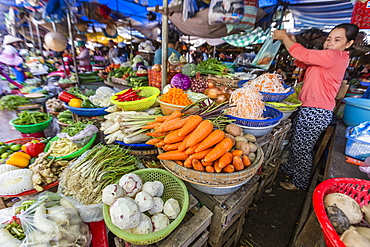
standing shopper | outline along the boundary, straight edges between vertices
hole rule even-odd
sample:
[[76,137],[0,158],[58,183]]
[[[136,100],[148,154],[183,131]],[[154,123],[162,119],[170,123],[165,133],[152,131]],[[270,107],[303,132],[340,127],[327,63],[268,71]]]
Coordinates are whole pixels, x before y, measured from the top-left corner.
[[287,175],[291,177],[291,182],[281,182],[280,184],[284,189],[291,190],[307,190],[309,186],[313,157],[312,152],[314,146],[323,130],[329,125],[332,119],[336,95],[340,87],[346,69],[349,63],[349,54],[348,50],[354,42],[358,33],[359,29],[356,25],[347,23],[338,25],[331,30],[324,43],[324,50],[315,50],[307,49],[295,42],[294,38],[286,33],[286,30],[275,30],[272,37],[277,40],[282,40],[290,54],[297,60],[296,65],[306,70],[303,87],[299,95],[299,100],[302,101],[302,106],[294,119],[293,130],[291,141],[291,151],[288,161],[282,167],[282,171]]
[[78,41],[76,47],[78,47],[80,51],[79,55],[75,58],[79,60],[79,68],[82,69],[89,71],[92,71],[92,67],[91,62],[89,51],[85,45],[85,42],[83,41]]
[[6,63],[7,59],[4,60],[4,63],[10,66],[13,72],[16,77],[16,81],[20,83],[24,83],[26,78],[23,67],[23,60],[19,55],[17,48],[20,42],[24,41],[23,40],[17,37],[9,35],[5,35],[3,43],[4,50],[2,55],[4,58],[8,58],[13,61],[11,62],[17,61],[17,64],[8,64]]
[[[170,57],[172,53],[175,53],[178,59],[181,55],[177,50],[179,45],[179,41],[180,37],[178,32],[177,31],[173,29],[169,29],[168,32],[168,58]],[[154,64],[162,64],[162,49],[159,49],[155,51],[154,60]]]

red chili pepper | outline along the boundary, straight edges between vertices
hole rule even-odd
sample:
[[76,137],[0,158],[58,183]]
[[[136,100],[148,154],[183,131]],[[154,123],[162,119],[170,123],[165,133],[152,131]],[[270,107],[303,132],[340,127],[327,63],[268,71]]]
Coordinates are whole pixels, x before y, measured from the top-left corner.
[[26,144],[26,153],[30,155],[32,157],[38,157],[38,154],[44,151],[45,145],[45,144],[41,142],[37,143],[32,143],[30,142]]
[[74,98],[78,98],[77,97],[65,91],[64,91],[60,93],[58,97],[58,99],[59,99],[64,102],[69,103],[70,100]]

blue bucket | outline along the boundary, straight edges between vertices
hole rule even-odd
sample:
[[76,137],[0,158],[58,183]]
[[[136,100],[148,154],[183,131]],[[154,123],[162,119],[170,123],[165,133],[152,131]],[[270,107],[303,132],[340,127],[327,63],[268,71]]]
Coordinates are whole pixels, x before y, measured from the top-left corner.
[[344,110],[343,117],[343,121],[345,125],[350,126],[356,126],[363,122],[368,121],[370,121],[370,99],[360,98],[344,98],[342,102],[346,103]]

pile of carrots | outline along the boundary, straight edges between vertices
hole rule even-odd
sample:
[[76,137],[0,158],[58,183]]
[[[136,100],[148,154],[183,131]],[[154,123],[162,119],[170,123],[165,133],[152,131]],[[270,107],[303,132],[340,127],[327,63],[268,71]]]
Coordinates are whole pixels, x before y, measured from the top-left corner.
[[183,118],[181,111],[176,111],[171,114],[172,115],[157,117],[154,122],[151,122],[142,128],[147,129],[151,129],[155,130],[146,135],[155,137],[145,143],[164,149],[165,152],[157,156],[158,159],[175,161],[179,165],[199,171],[211,172],[222,173],[220,172],[230,173],[236,171],[240,171],[252,164],[248,156],[243,154],[241,150],[230,151],[233,147],[234,143],[231,139],[225,136],[225,132],[219,129],[213,130],[213,125],[211,121],[205,120],[199,115],[193,115]]
[[104,71],[109,73],[110,72],[114,70],[115,69],[117,69],[121,67],[121,65],[119,64],[110,64],[110,65],[106,67]]
[[183,106],[187,106],[193,103],[188,97],[188,95],[181,89],[174,87],[175,88],[171,88],[167,93],[163,94],[160,100],[163,102],[171,104]]

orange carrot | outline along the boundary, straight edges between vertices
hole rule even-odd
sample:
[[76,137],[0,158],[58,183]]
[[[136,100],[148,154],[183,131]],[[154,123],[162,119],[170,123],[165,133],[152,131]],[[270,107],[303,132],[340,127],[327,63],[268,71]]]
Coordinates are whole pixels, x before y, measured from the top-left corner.
[[196,146],[190,147],[184,152],[190,155],[195,153],[195,150],[198,145],[194,145]]
[[210,166],[205,166],[205,168],[206,172],[213,173],[215,173],[215,170],[213,166],[209,165]]
[[230,164],[231,165],[228,165],[222,169],[222,172],[229,173],[231,173],[235,171],[235,170],[234,166]]
[[156,137],[160,137],[165,136],[169,133],[167,132],[150,132],[146,133],[147,136]]
[[221,142],[216,145],[205,157],[204,160],[205,162],[209,162],[214,161],[219,158],[224,154],[230,150],[232,148],[233,144],[232,140],[228,138],[224,138]]
[[243,155],[242,158],[243,163],[245,167],[247,167],[251,165],[251,161],[247,155]]
[[143,129],[155,129],[155,127],[159,126],[159,123],[154,123],[156,124],[146,125],[140,128]]
[[212,132],[213,126],[212,122],[208,120],[203,120],[197,127],[190,135],[189,139],[187,141],[186,146],[189,147],[195,146],[195,145],[199,143],[203,140]]
[[163,123],[165,120],[169,118],[169,116],[158,116],[160,117],[156,117],[155,120],[155,121],[159,123]]
[[244,169],[244,164],[242,159],[241,156],[234,156],[232,162],[233,165],[236,171],[240,171]]
[[166,144],[171,143],[175,143],[183,141],[185,138],[185,136],[182,137],[178,136],[178,132],[181,130],[179,129],[172,131],[167,135],[166,136],[164,139],[164,141]]
[[159,124],[157,122],[147,122],[145,125]]
[[186,160],[188,157],[188,155],[183,152],[177,151],[177,150],[175,151],[169,151],[158,155],[157,157],[158,159],[167,160]]
[[224,131],[217,129],[218,130],[214,130],[210,135],[209,133],[208,137],[203,140],[196,150],[196,152],[199,152],[209,148],[215,145],[223,140],[225,135]]
[[211,148],[208,149],[197,153],[192,154],[191,156],[195,158],[196,159],[203,159],[208,153],[209,152],[213,149]]
[[165,141],[164,143],[163,138],[159,143],[157,143],[158,146],[156,147],[161,148],[165,145]]
[[153,145],[160,142],[162,140],[160,139],[155,138],[148,140],[146,143],[146,144],[151,145]]
[[203,166],[213,166],[214,163],[212,162],[205,162],[202,160],[201,162]]
[[232,150],[232,155],[235,156],[242,156],[243,153],[242,150],[234,150],[233,152]]
[[192,162],[192,166],[194,170],[201,171],[205,171],[205,170],[204,166],[200,163],[200,161],[196,159],[193,159]]
[[183,162],[178,160],[177,160],[174,162],[181,166],[184,166]]
[[176,118],[180,118],[182,115],[181,111],[177,110],[176,110],[170,115],[169,116],[164,122],[164,123]]
[[179,119],[181,118],[176,118],[172,120],[162,124],[154,131],[156,132],[170,131],[173,130],[178,129],[184,126],[188,120],[188,116],[187,118]]
[[185,136],[189,134],[191,132],[196,129],[199,124],[203,121],[203,118],[201,116],[197,115],[190,115],[189,118],[188,122],[182,127],[179,133],[179,136]]
[[214,168],[216,173],[221,173],[221,169],[222,170],[219,166],[218,164],[219,160],[216,160],[214,163]]
[[221,169],[228,165],[232,162],[233,158],[233,156],[230,152],[226,152],[226,153],[222,155],[219,159],[218,165]]
[[193,159],[190,155],[184,162],[184,167],[188,168],[192,168],[192,161]]
[[163,102],[169,103],[171,104],[185,106],[189,105],[193,103],[188,97],[188,96],[182,89],[176,88],[171,88],[170,90],[161,96],[160,100]]
[[180,146],[179,146],[178,150],[181,151],[185,151],[187,149],[186,144],[187,141],[190,136],[191,135],[187,135]]
[[178,142],[176,143],[171,144],[167,144],[164,146],[168,149],[166,150],[178,150],[179,145],[183,142]]

